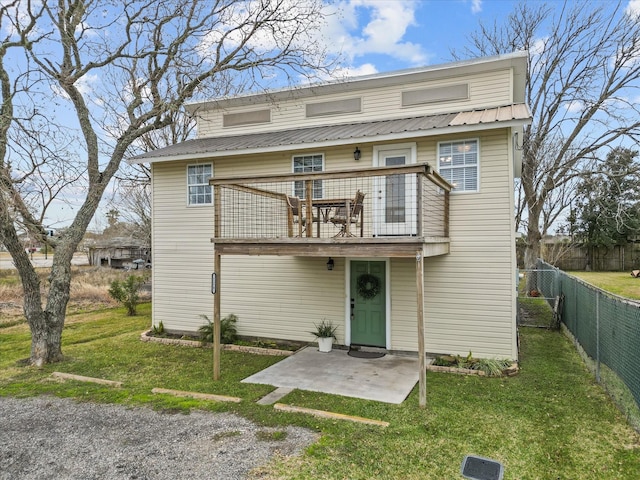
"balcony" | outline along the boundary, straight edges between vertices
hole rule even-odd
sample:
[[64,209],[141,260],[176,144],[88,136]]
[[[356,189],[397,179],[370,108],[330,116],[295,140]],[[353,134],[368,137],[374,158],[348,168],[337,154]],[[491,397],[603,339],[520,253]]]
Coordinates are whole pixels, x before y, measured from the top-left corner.
[[414,164],[403,166],[325,172],[210,179],[214,194],[215,217],[213,242],[219,254],[323,256],[381,257],[411,257],[419,253],[425,256],[441,255],[449,252],[449,193],[452,187],[427,164]]

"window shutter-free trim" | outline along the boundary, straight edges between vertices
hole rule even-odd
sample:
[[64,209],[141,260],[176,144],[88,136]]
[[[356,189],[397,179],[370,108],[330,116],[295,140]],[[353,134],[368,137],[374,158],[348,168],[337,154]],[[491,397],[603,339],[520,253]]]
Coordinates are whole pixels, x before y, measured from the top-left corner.
[[[320,172],[324,171],[324,154],[309,154],[307,155],[294,155],[292,160],[293,168],[293,173],[307,173]],[[323,184],[322,180],[314,180],[313,185],[313,198],[318,199],[323,197]],[[301,198],[305,198],[305,186],[303,181],[294,181],[294,196]]]
[[467,139],[447,142],[440,142],[438,145],[438,169],[440,174],[448,181],[454,185],[454,192],[479,192],[479,141],[476,139]]
[[210,205],[213,203],[212,188],[209,184],[209,180],[213,175],[213,165],[210,163],[208,164],[187,165],[187,192],[188,206],[205,205]]

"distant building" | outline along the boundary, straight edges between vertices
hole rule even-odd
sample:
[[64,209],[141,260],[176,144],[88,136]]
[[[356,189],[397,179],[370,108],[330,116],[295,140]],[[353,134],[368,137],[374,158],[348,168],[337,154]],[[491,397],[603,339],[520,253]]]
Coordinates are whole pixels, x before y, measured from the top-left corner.
[[135,269],[139,268],[150,267],[151,263],[151,248],[137,245],[116,244],[108,245],[109,246],[95,246],[89,247],[89,264],[93,266],[108,266],[112,268],[131,268]]

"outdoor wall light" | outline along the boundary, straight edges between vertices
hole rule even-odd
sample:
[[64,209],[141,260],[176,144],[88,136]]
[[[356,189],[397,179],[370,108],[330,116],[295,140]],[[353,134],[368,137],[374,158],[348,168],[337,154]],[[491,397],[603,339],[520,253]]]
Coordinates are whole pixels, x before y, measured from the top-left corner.
[[334,260],[330,257],[327,262],[326,264],[327,268],[327,270],[332,271],[334,268]]
[[361,156],[361,152],[357,146],[354,152],[353,151],[354,159],[356,161],[360,160]]

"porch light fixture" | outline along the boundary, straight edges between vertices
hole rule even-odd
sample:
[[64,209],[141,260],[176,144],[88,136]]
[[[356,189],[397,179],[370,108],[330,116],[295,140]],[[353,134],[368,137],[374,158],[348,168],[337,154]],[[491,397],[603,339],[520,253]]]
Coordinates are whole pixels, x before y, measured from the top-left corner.
[[356,161],[360,160],[361,156],[361,152],[357,146],[354,152],[353,151],[354,159]]
[[334,260],[330,257],[327,262],[326,264],[327,268],[327,270],[332,271],[334,268]]

